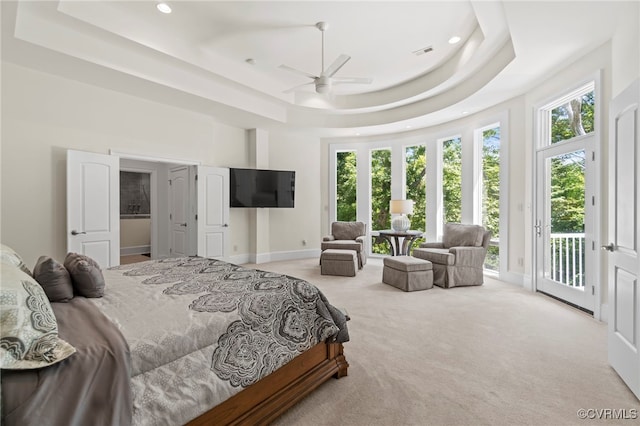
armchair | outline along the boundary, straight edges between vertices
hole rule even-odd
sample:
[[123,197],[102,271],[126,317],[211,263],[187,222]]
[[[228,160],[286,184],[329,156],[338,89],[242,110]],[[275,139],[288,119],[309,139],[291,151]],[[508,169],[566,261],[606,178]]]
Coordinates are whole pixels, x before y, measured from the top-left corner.
[[321,245],[321,250],[333,249],[352,250],[357,251],[358,267],[360,270],[366,263],[366,225],[362,222],[342,222],[340,221],[331,223],[331,235],[324,236]]
[[452,223],[447,223],[444,227],[443,242],[422,243],[419,248],[413,249],[413,256],[432,262],[433,266],[434,284],[446,288],[460,286],[483,285],[483,267],[492,231],[487,231],[483,226]]

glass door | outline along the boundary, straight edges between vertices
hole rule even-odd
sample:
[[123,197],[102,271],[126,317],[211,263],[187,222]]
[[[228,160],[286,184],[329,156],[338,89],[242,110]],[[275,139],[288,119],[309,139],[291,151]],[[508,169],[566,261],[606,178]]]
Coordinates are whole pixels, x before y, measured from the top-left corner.
[[536,245],[536,289],[593,312],[595,299],[593,289],[590,263],[593,256],[591,248],[591,211],[588,207],[592,200],[586,196],[590,162],[586,158],[591,154],[587,147],[593,143],[593,136],[587,136],[539,150],[537,154],[537,189],[535,233]]

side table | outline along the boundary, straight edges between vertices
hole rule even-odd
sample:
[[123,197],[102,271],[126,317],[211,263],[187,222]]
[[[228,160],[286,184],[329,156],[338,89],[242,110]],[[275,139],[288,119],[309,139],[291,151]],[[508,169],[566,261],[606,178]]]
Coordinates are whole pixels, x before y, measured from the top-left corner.
[[[377,231],[380,238],[382,238],[389,242],[391,256],[395,256],[408,255],[415,240],[423,236],[423,232],[415,230],[408,230],[404,232],[401,232],[393,230],[380,230],[382,231]],[[402,237],[402,243],[400,240]]]

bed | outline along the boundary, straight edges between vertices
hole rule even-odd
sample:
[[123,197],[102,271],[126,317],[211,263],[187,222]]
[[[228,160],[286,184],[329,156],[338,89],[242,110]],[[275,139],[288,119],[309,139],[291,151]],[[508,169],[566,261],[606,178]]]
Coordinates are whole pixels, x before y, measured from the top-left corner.
[[105,284],[103,297],[74,297],[65,303],[51,302],[59,339],[73,347],[76,352],[64,359],[41,369],[2,369],[2,424],[20,424],[71,424],[153,425],[246,424],[268,423],[331,377],[346,376],[348,367],[341,344],[348,341],[347,316],[330,304],[317,288],[305,281],[289,276],[248,268],[218,260],[194,257],[150,261],[102,270]]

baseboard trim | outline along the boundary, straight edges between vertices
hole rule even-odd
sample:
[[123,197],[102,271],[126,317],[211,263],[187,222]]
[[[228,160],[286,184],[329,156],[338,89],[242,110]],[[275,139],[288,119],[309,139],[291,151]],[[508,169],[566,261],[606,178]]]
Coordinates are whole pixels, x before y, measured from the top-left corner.
[[286,251],[255,254],[243,254],[231,256],[229,259],[230,262],[236,264],[243,264],[247,263],[256,264],[281,261],[314,258],[320,258],[321,249],[305,249],[307,250]]
[[609,311],[608,310],[608,303],[604,303],[602,304],[601,305],[600,312],[600,316],[599,320],[604,323],[608,323],[608,315]]
[[319,258],[321,253],[321,249],[305,249],[307,250],[286,251],[270,253],[270,257],[271,261],[278,261],[291,260],[313,258]]
[[123,256],[140,254],[144,254],[151,253],[151,246],[149,245],[144,245],[140,246],[122,247],[121,247],[120,251],[120,255]]
[[516,273],[510,272],[507,272],[499,274],[498,279],[518,286],[524,286],[524,280],[525,278],[523,274]]

